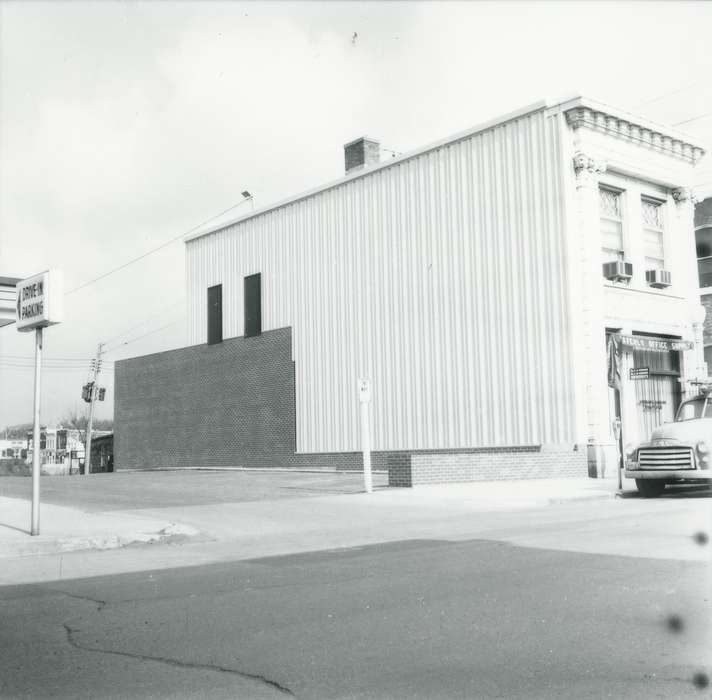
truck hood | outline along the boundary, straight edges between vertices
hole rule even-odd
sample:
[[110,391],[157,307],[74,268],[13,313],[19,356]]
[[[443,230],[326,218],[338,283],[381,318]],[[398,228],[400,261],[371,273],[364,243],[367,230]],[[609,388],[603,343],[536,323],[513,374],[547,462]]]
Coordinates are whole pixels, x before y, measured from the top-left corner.
[[660,440],[669,440],[693,447],[701,440],[708,441],[712,447],[712,418],[705,418],[678,422],[667,423],[655,429],[651,435],[651,443]]

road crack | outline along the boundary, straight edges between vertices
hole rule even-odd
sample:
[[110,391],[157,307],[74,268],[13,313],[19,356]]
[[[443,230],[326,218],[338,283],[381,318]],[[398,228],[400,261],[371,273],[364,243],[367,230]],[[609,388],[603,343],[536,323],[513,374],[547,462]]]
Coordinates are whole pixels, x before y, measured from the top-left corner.
[[273,680],[259,674],[253,674],[214,664],[205,664],[179,660],[170,658],[120,651],[97,648],[83,645],[74,637],[80,630],[71,628],[68,624],[62,623],[66,633],[67,642],[74,648],[78,650],[119,656],[142,661],[150,661],[180,668],[191,669],[209,670],[222,673],[234,674],[242,678],[260,682],[269,686],[286,695],[296,697],[290,689]]
[[80,595],[67,592],[60,589],[50,589],[52,590],[74,599],[86,601],[93,603],[97,606],[97,612],[101,611],[105,607],[108,605],[108,602],[103,600],[98,599],[87,596]]

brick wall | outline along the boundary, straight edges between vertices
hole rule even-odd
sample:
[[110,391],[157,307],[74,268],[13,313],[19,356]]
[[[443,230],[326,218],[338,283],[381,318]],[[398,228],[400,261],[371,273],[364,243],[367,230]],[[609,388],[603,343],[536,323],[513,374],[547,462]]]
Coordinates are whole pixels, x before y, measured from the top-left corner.
[[540,447],[505,447],[439,451],[422,451],[405,454],[393,453],[387,457],[390,486],[412,486],[424,484],[494,480],[575,477],[588,477],[587,457],[585,449],[557,445]]
[[[362,456],[359,452],[323,454],[296,454],[295,375],[291,354],[291,329],[286,327],[249,338],[232,338],[213,345],[199,345],[116,362],[115,375],[114,466],[116,470],[169,467],[327,468],[362,471]],[[388,471],[391,486],[407,486],[440,482],[587,475],[585,451],[574,452],[571,448],[510,448],[372,453],[372,469]]]
[[213,345],[198,345],[117,362],[115,372],[115,465],[116,469],[204,466],[243,466],[247,467],[288,466],[294,452],[295,426],[294,368],[291,359],[291,329],[280,329],[249,338],[232,338]]

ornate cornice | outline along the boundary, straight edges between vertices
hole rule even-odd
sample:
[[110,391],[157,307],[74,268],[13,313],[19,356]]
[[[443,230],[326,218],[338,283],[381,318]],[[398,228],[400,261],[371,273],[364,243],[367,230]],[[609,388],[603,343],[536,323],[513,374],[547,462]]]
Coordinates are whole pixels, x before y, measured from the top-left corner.
[[587,128],[600,132],[604,132],[613,136],[681,159],[695,164],[704,154],[703,149],[678,137],[667,134],[654,128],[630,121],[605,112],[587,107],[580,106],[567,110],[565,113],[568,124],[574,129]]

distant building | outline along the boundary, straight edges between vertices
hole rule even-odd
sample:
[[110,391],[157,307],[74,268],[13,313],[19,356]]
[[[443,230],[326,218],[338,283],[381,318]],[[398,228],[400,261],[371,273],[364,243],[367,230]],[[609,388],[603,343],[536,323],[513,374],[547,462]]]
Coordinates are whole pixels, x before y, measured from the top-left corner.
[[0,327],[14,323],[16,318],[16,285],[20,278],[0,276]]
[[[84,432],[77,429],[40,427],[40,464],[44,472],[55,474],[78,472],[80,460],[84,460]],[[28,464],[32,464],[34,446],[33,433],[29,430],[26,435],[26,460]]]
[[26,446],[25,441],[18,439],[0,439],[0,459],[16,459],[18,460],[23,459],[23,449],[26,454]]
[[115,447],[117,468],[208,466],[361,468],[358,379],[370,380],[374,465],[389,469],[390,484],[575,475],[614,476],[619,454],[611,421],[622,420],[622,444],[639,442],[673,413],[696,379],[706,375],[702,336],[703,313],[695,271],[693,204],[689,188],[703,149],[680,132],[583,97],[555,104],[537,103],[402,156],[380,162],[377,140],[365,137],[345,144],[346,177],[235,220],[197,232],[186,240],[189,347],[116,362]]
[[91,447],[91,469],[92,473],[101,472],[113,472],[113,440],[114,438],[112,433],[107,433],[93,437]]

